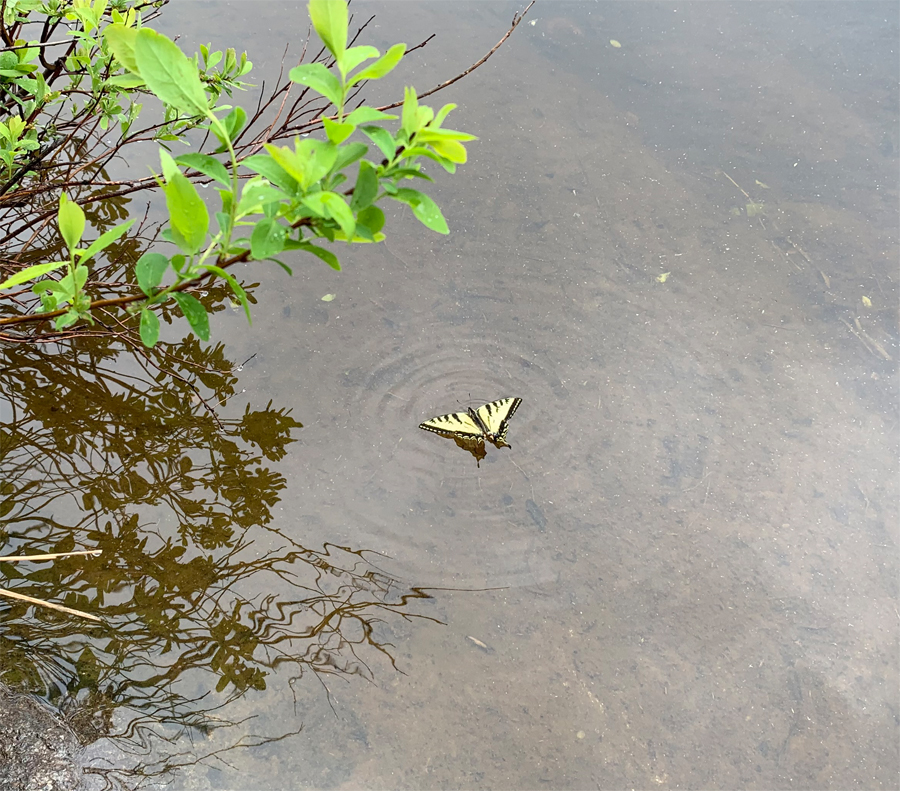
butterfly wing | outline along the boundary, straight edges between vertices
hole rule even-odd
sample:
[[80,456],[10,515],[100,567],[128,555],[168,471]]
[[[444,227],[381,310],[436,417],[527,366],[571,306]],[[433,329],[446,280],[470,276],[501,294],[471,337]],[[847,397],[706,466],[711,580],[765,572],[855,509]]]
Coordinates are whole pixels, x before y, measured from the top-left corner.
[[462,439],[476,440],[484,438],[484,433],[481,426],[467,412],[458,412],[435,417],[420,423],[419,428],[446,436]]
[[475,410],[475,415],[478,421],[482,424],[486,438],[498,445],[509,447],[506,438],[509,420],[517,410],[522,401],[522,398],[505,398],[488,403]]

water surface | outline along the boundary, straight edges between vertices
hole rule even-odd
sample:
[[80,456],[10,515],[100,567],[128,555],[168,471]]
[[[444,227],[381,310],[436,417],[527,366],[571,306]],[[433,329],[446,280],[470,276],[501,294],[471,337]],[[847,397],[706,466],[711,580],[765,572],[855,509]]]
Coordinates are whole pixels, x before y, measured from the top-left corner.
[[[390,219],[388,243],[341,252],[343,273],[298,259],[293,279],[255,263],[242,274],[260,285],[252,330],[237,313],[220,313],[213,329],[233,362],[248,361],[226,384],[233,396],[218,410],[236,446],[186,423],[159,440],[182,475],[142,477],[179,489],[191,470],[243,470],[230,487],[211,473],[191,486],[217,487],[223,515],[192,539],[188,553],[220,560],[181,583],[184,615],[170,632],[175,643],[208,626],[192,665],[170,642],[152,644],[124,688],[154,677],[152,655],[179,669],[169,705],[186,713],[165,723],[168,742],[145,736],[136,757],[115,740],[94,740],[88,757],[151,768],[184,789],[255,788],[893,788],[898,771],[897,410],[897,16],[890,3],[688,4],[538,3],[511,39],[485,66],[431,101],[459,103],[453,125],[479,135],[466,166],[433,187],[453,232],[446,238],[430,235],[400,210]],[[517,6],[504,3],[359,3],[359,13],[378,13],[368,32],[377,46],[439,34],[396,79],[424,90],[465,68],[498,41]],[[282,4],[186,4],[167,10],[166,29],[200,41],[210,23],[221,47],[240,33],[262,75],[273,73],[288,38]],[[482,462],[416,425],[423,419],[505,396],[525,399],[508,431],[512,450],[489,448]],[[134,539],[158,554],[175,544],[191,514],[163,498],[135,509]],[[229,608],[256,607],[253,639],[229,640],[203,613],[220,588]],[[268,404],[281,413],[267,431],[243,416]],[[219,667],[215,641],[240,651]],[[247,627],[239,612],[226,628]]]

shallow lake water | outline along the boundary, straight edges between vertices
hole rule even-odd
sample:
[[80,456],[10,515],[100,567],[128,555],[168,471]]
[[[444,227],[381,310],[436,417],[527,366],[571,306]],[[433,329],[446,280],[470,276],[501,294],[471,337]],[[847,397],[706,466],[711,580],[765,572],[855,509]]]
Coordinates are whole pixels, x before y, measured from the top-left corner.
[[[898,548],[898,19],[893,3],[537,3],[492,60],[429,102],[459,104],[448,125],[477,134],[468,163],[430,189],[452,227],[449,237],[433,236],[402,210],[389,215],[387,243],[339,251],[343,272],[298,257],[291,278],[270,264],[248,266],[239,275],[258,286],[252,328],[238,311],[218,313],[212,330],[239,371],[204,383],[227,430],[199,429],[200,405],[164,403],[154,418],[124,403],[105,431],[119,493],[148,489],[109,515],[65,475],[40,503],[40,519],[16,505],[5,532],[29,547],[25,523],[53,532],[64,504],[78,548],[106,545],[147,556],[146,584],[106,584],[101,567],[78,584],[118,608],[119,641],[69,625],[60,646],[16,643],[39,677],[65,688],[103,663],[103,715],[85,752],[91,766],[125,770],[124,782],[179,789],[390,788],[894,788],[900,767]],[[497,43],[520,5],[505,3],[366,3],[353,4],[361,18],[377,15],[362,37],[380,48],[437,34],[376,96],[385,100],[410,82],[422,91],[462,71]],[[276,74],[284,46],[306,34],[302,5],[191,3],[167,8],[159,26],[189,49],[202,41],[248,49],[260,78]],[[416,426],[421,420],[507,396],[524,399],[509,428],[510,449],[489,448],[483,460]],[[89,422],[47,434],[68,453],[98,426]],[[158,621],[146,617],[130,642],[128,615],[165,591]],[[83,479],[110,462],[86,452],[71,464]],[[21,349],[9,366],[33,365]],[[50,406],[33,424],[51,426]]]

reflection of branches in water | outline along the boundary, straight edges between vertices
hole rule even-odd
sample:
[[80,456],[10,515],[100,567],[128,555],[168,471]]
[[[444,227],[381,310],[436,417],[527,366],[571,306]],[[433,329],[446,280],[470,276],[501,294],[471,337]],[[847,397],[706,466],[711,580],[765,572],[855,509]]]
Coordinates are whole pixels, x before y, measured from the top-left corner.
[[367,651],[394,661],[389,646],[376,638],[377,623],[390,613],[413,618],[409,605],[429,594],[404,588],[367,561],[365,551],[329,545],[314,551],[268,524],[286,480],[264,464],[281,460],[301,423],[271,406],[217,419],[172,391],[171,381],[153,370],[162,361],[196,386],[201,375],[219,403],[233,396],[237,380],[220,349],[187,344],[185,358],[166,357],[166,349],[128,358],[100,342],[78,356],[48,356],[33,346],[10,349],[0,387],[0,404],[11,411],[0,436],[3,479],[0,483],[0,535],[5,549],[19,555],[99,548],[103,555],[15,565],[0,562],[0,580],[5,587],[102,616],[106,622],[98,626],[15,602],[1,610],[0,673],[5,681],[41,693],[65,708],[86,743],[107,735],[140,757],[138,775],[162,773],[182,758],[159,754],[160,741],[229,727],[227,705],[248,691],[265,689],[276,672],[294,669],[292,683],[305,676],[372,676]]

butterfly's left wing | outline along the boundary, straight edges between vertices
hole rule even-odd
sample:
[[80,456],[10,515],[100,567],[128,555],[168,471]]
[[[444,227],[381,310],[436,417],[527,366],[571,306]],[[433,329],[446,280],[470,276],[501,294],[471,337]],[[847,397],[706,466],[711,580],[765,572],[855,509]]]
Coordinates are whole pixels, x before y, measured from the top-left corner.
[[484,405],[475,410],[478,421],[483,425],[487,438],[499,446],[509,446],[506,442],[506,435],[508,427],[508,422],[522,402],[522,398],[503,398]]

